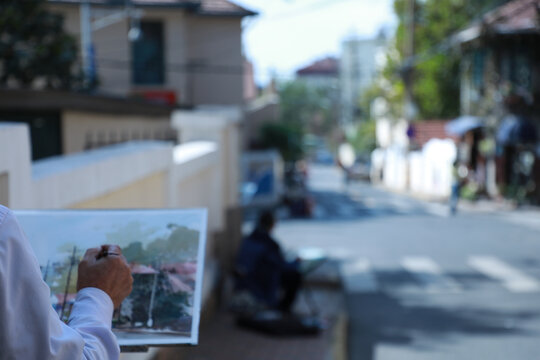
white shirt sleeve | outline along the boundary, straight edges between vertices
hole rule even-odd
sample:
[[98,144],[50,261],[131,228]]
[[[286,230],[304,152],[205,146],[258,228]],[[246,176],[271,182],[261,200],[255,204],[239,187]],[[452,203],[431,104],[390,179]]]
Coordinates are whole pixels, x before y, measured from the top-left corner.
[[119,347],[111,328],[113,305],[109,295],[96,288],[86,288],[79,291],[67,326],[59,319],[50,302],[50,290],[42,279],[38,262],[25,236],[11,211],[0,205],[0,355],[0,359],[46,360],[51,359],[73,360],[80,359],[95,359],[106,360],[119,358]]

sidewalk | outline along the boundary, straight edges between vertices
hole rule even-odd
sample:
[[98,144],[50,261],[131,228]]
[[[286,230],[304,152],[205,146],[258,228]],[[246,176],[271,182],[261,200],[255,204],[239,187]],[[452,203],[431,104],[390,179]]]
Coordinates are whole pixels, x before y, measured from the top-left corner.
[[[518,205],[514,202],[506,199],[487,199],[483,198],[475,201],[462,199],[459,199],[458,206],[458,211],[465,211],[489,213],[515,211],[522,211],[530,213],[536,213],[540,214],[540,206],[528,205]],[[417,200],[428,203],[448,206],[448,200],[444,198],[430,196],[409,191],[402,191],[394,189],[378,184],[373,184],[374,187],[382,191],[385,191],[393,194],[405,196]]]
[[[310,292],[327,326],[319,335],[313,336],[278,337],[262,334],[236,326],[234,315],[223,308],[219,309],[212,319],[201,325],[198,346],[190,348],[179,348],[163,349],[155,360],[175,359],[180,360],[346,360],[346,316],[342,312],[344,308],[342,289],[335,276],[337,263],[331,262],[316,273],[310,274],[305,285]],[[308,305],[304,288],[296,301],[295,312],[308,314],[310,309]]]

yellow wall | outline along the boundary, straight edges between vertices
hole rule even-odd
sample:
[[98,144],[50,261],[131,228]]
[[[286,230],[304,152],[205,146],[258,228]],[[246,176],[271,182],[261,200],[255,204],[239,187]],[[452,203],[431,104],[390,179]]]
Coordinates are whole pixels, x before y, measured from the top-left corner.
[[70,208],[81,209],[94,209],[117,208],[162,208],[167,207],[166,191],[168,187],[167,180],[167,173],[161,172],[130,184],[122,188],[96,198],[72,205]]

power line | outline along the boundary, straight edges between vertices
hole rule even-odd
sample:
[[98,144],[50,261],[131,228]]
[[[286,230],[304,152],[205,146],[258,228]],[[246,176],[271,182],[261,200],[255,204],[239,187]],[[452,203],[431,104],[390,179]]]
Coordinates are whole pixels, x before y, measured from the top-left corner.
[[[244,69],[242,65],[239,66],[235,65],[211,64],[193,63],[165,63],[165,68],[167,72],[199,73],[216,74],[221,74],[244,75]],[[96,58],[97,67],[103,67],[111,69],[125,69],[131,67],[133,63],[132,61],[101,58]]]

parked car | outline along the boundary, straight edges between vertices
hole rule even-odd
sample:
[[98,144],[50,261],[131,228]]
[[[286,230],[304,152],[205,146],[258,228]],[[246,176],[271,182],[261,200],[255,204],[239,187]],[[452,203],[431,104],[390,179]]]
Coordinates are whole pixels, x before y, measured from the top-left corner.
[[353,166],[348,169],[348,175],[350,180],[357,180],[368,181],[370,180],[371,162],[367,159],[358,158],[353,165]]
[[308,191],[306,182],[307,172],[301,172],[294,164],[290,164],[286,167],[284,180],[285,184],[285,192],[283,198],[283,203],[288,209],[292,217],[309,217],[312,215],[313,201]]
[[334,158],[333,156],[328,150],[324,149],[320,149],[315,152],[314,161],[315,163],[329,165],[333,165],[334,163]]

